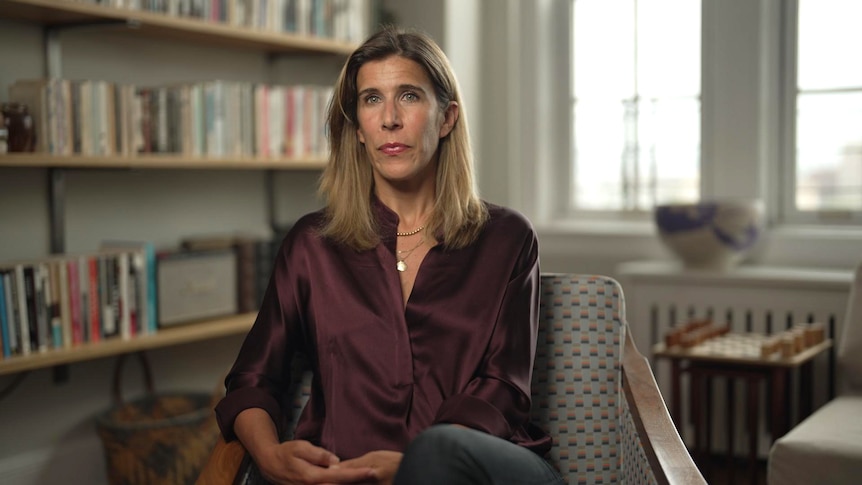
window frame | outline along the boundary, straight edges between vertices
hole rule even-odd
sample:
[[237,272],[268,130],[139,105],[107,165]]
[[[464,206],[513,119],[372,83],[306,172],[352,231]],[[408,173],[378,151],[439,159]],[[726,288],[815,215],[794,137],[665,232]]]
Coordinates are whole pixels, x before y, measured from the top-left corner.
[[[575,53],[570,51],[569,58],[568,108],[571,126],[570,136],[568,140],[569,166],[566,172],[566,197],[563,203],[562,215],[582,219],[592,219],[626,221],[644,221],[652,216],[653,207],[630,207],[630,203],[621,200],[621,205],[626,206],[619,209],[594,209],[577,207],[573,199],[577,190],[574,175],[577,148],[575,111],[578,99],[574,91],[574,80],[575,72],[573,58]],[[702,113],[703,99],[702,93],[703,89],[702,73],[698,73],[702,79],[696,96],[685,95],[679,96],[664,94],[657,96],[645,93],[638,88],[631,95],[617,100],[623,105],[632,105],[630,116],[635,116],[634,129],[637,133],[640,127],[638,118],[643,114],[640,110],[642,102],[654,99],[665,101],[677,99],[690,100],[697,102],[698,113]],[[568,0],[567,20],[568,18],[567,38],[570,48],[575,45],[574,12],[576,0]],[[650,180],[623,180],[622,183],[633,182],[639,186],[625,196],[636,201],[643,196],[643,190],[650,190]],[[698,166],[698,195],[703,197],[701,167],[703,160],[701,144],[703,133],[701,128],[699,135],[696,162]],[[637,172],[637,168],[627,168],[619,161],[623,154],[617,154],[615,158],[619,164],[614,168],[620,171],[633,170]],[[642,148],[647,140],[639,136],[634,141],[637,147]],[[633,17],[636,37],[638,16],[636,11]],[[642,167],[645,163],[643,159],[636,159],[635,164]],[[634,75],[638,76],[637,67],[634,66]],[[637,0],[631,6],[638,9]],[[635,58],[635,64],[640,63],[640,58]],[[702,114],[698,124],[702,124]],[[624,146],[627,140],[622,140]]]
[[781,111],[780,162],[781,168],[776,189],[779,195],[777,213],[781,224],[823,227],[844,227],[855,228],[862,225],[862,211],[804,211],[796,209],[796,188],[797,166],[796,152],[797,102],[800,91],[798,87],[798,28],[799,0],[785,0],[781,5],[781,48],[780,56],[782,81],[780,88],[781,96],[780,107]]
[[[593,217],[567,212],[571,118],[568,97],[570,82],[570,0],[503,0],[502,6],[482,5],[482,81],[477,164],[479,190],[486,199],[518,209],[531,219],[540,237],[542,256],[548,268],[612,272],[615,264],[623,261],[667,259],[669,255],[657,236],[650,213],[594,213]],[[701,197],[758,197],[766,202],[769,221],[766,243],[750,263],[761,265],[845,268],[858,261],[862,227],[790,224],[780,218],[779,178],[783,175],[780,154],[781,94],[776,87],[781,84],[782,0],[709,0],[702,2],[702,53]],[[740,56],[743,40],[757,46]],[[735,35],[718,39],[717,32],[732,28]]]

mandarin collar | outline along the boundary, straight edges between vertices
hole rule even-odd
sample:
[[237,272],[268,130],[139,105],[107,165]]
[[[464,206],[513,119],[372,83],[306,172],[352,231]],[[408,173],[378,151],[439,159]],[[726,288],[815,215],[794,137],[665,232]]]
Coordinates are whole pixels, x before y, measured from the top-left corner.
[[[387,206],[372,192],[371,199],[371,205],[372,211],[378,225],[378,235],[385,244],[393,247],[397,237],[396,234],[400,218],[394,211]],[[435,234],[436,241],[443,241],[445,235],[442,229]]]
[[371,208],[378,225],[378,234],[382,241],[395,241],[397,229],[400,220],[399,216],[391,209],[382,202],[376,195],[372,193],[371,198]]

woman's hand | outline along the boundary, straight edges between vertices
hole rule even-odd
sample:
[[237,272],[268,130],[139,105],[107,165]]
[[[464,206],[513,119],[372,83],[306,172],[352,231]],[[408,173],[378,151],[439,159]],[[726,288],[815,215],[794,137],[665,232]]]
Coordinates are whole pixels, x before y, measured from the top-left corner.
[[274,484],[295,485],[354,483],[364,483],[376,481],[375,471],[368,465],[342,466],[336,456],[332,453],[307,441],[299,440],[293,440],[269,447],[256,457],[256,464],[265,478]]
[[250,408],[241,412],[237,417],[234,424],[234,430],[242,443],[251,455],[264,477],[272,483],[288,485],[313,485],[347,483],[358,483],[374,481],[375,477],[371,468],[359,466],[340,468],[338,457],[326,449],[314,445],[308,441],[298,440],[279,443],[275,426],[267,412],[259,408]]
[[370,452],[357,458],[346,460],[338,465],[340,469],[370,469],[372,472],[372,479],[368,480],[369,482],[383,485],[391,485],[393,481],[403,455],[399,452],[381,450]]

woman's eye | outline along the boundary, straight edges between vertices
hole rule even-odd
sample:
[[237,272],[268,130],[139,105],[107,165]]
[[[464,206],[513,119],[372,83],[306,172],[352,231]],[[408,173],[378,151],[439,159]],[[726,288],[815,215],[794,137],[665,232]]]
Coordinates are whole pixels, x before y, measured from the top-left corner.
[[377,95],[370,95],[365,98],[365,102],[369,104],[377,103],[380,101],[380,97]]
[[412,92],[408,92],[403,95],[403,99],[407,101],[417,101],[419,98],[416,94]]

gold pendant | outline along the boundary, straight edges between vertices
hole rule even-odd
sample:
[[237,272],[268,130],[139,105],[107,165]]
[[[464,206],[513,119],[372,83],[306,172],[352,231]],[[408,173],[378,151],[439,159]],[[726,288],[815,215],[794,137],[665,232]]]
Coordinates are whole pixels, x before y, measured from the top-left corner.
[[396,264],[396,267],[397,271],[402,272],[406,271],[407,267],[406,261],[402,260],[398,260]]

